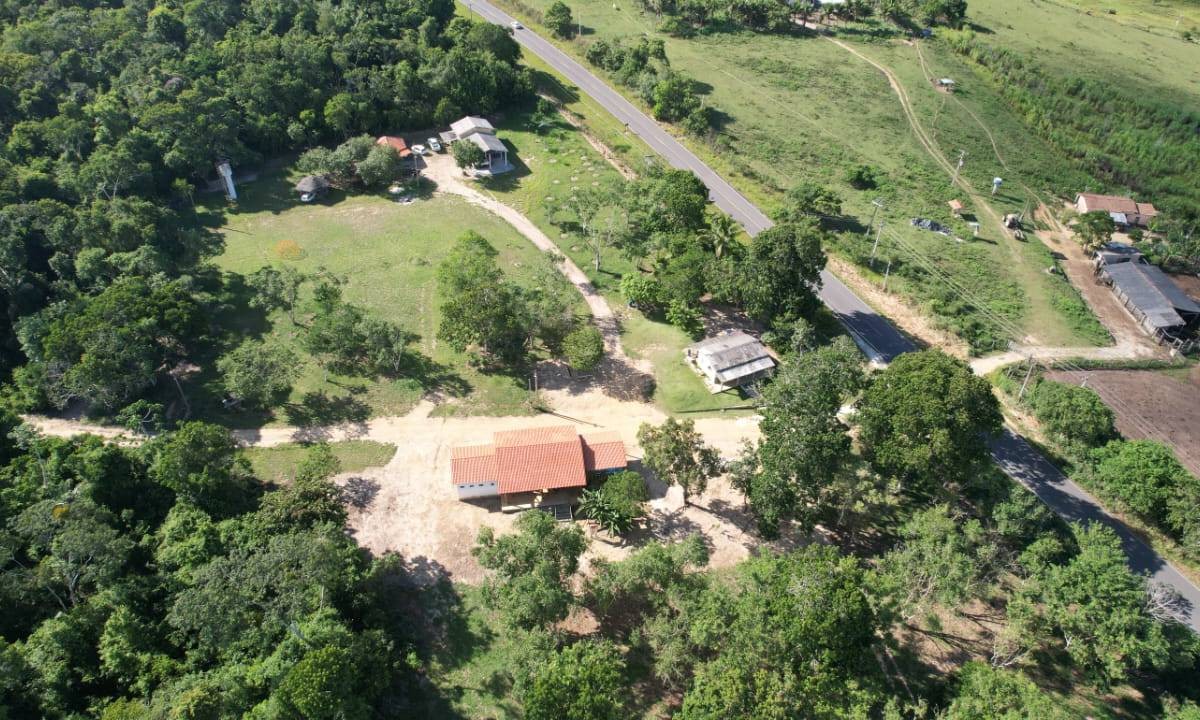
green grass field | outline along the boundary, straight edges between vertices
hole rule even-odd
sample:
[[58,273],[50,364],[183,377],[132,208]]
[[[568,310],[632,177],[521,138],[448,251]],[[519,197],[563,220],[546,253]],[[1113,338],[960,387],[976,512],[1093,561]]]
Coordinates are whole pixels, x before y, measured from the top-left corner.
[[[1062,75],[1112,78],[1126,89],[1150,95],[1169,95],[1172,101],[1195,111],[1200,110],[1200,3],[1175,0],[1040,0],[1036,2],[1013,2],[1009,0],[971,0],[967,17],[984,33],[983,40],[998,43],[1036,58],[1039,64]],[[1181,39],[1181,31],[1190,29],[1195,37],[1190,42]]]
[[[907,226],[908,219],[920,215],[952,225],[958,237],[971,237],[966,222],[953,222],[945,202],[962,194],[951,191],[948,176],[917,143],[883,74],[831,43],[814,37],[762,35],[734,32],[680,39],[663,36],[672,66],[699,82],[708,102],[721,112],[721,132],[709,140],[684,139],[690,146],[754,200],[768,208],[778,204],[781,192],[805,179],[837,188],[846,199],[846,210],[865,222],[874,198],[886,201],[885,218],[909,249],[893,248],[899,261],[917,264],[916,253],[970,291],[974,303],[987,311],[929,300],[937,278],[911,278],[890,286],[923,304],[954,330],[967,324],[990,323],[989,312],[1017,328],[991,344],[1001,344],[1014,336],[1046,345],[1087,345],[1107,343],[1107,335],[1063,278],[1043,272],[1053,261],[1039,242],[1017,243],[984,216],[979,240],[961,244]],[[894,41],[869,41],[857,33],[849,40],[855,48],[894,69],[911,97],[918,115],[945,156],[967,151],[966,178],[985,195],[994,175],[1006,176],[1007,184],[993,204],[998,214],[1027,207],[1029,199],[1020,188],[1021,181],[1039,190],[1072,186],[1082,181],[1056,153],[1027,130],[982,83],[971,84],[961,103],[947,100],[925,78],[915,47]],[[597,38],[632,37],[654,32],[652,18],[639,12],[628,2],[578,1],[571,5],[586,30],[582,39],[559,44],[579,58],[586,44]],[[880,167],[886,179],[877,190],[862,192],[850,188],[843,178],[848,167],[864,163]],[[970,73],[947,51],[925,47],[931,72]],[[997,161],[990,141],[971,112],[985,119],[1009,168]],[[527,0],[522,4],[541,11],[549,0]]]
[[[256,477],[267,482],[281,482],[290,479],[295,469],[305,456],[309,448],[302,444],[295,443],[271,447],[252,447],[240,451],[250,463]],[[395,453],[396,448],[393,444],[362,440],[329,443],[330,447],[340,464],[342,472],[354,472],[386,464]]]
[[[344,278],[346,299],[419,335],[416,348],[434,361],[429,376],[396,379],[328,377],[313,359],[304,356],[303,369],[286,406],[269,420],[297,423],[299,419],[359,420],[371,415],[390,415],[406,413],[430,389],[452,398],[438,412],[454,414],[523,414],[531,412],[525,376],[483,373],[470,367],[465,357],[436,340],[440,301],[435,278],[437,265],[460,235],[472,229],[487,238],[499,252],[498,263],[509,277],[524,285],[546,282],[553,291],[567,294],[583,310],[582,301],[553,269],[548,258],[502,220],[457,198],[437,196],[402,205],[377,195],[335,196],[315,205],[299,205],[284,173],[275,171],[244,187],[237,209],[225,211],[222,230],[227,248],[217,262],[223,270],[245,275],[263,266],[289,264],[309,274],[324,270]],[[293,325],[283,311],[266,318],[234,318],[244,334],[272,336],[277,341],[297,347],[302,329]],[[299,245],[300,258],[282,259],[277,248],[282,241]],[[226,413],[222,420],[250,422],[256,420]],[[223,415],[217,407],[200,408],[202,414]]]

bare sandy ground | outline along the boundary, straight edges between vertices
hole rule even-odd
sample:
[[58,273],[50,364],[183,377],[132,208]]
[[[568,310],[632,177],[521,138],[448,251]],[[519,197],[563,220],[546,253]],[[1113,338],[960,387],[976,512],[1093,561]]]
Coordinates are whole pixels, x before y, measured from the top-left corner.
[[[484,573],[469,552],[480,527],[488,526],[501,533],[510,529],[517,515],[500,513],[496,501],[472,503],[458,501],[449,481],[450,452],[454,445],[488,442],[495,431],[545,425],[570,425],[583,432],[602,429],[617,432],[626,444],[631,466],[640,469],[640,454],[635,435],[642,422],[660,423],[666,416],[651,405],[616,400],[596,390],[579,393],[556,393],[550,399],[558,414],[526,417],[429,418],[433,405],[424,403],[407,416],[373,421],[354,436],[397,444],[397,453],[386,466],[337,478],[359,502],[351,510],[350,526],[359,543],[374,553],[397,552],[418,568],[427,569],[429,579],[446,574],[456,581],[478,582]],[[761,542],[752,536],[752,521],[745,515],[742,497],[721,477],[712,482],[707,492],[685,507],[680,488],[668,488],[651,479],[651,514],[644,526],[625,545],[595,531],[587,557],[621,558],[650,539],[678,539],[696,531],[704,536],[710,547],[713,566],[729,566],[743,559]],[[758,439],[756,417],[698,418],[697,430],[728,459],[735,456],[743,441]],[[268,430],[258,443],[274,444],[276,434]]]

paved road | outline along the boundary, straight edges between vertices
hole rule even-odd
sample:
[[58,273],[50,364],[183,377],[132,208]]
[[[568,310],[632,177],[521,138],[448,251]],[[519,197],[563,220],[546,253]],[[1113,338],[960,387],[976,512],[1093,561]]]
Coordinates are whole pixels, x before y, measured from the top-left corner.
[[1120,539],[1129,564],[1135,571],[1149,574],[1152,579],[1175,589],[1181,597],[1180,615],[1182,620],[1200,634],[1200,590],[1174,567],[1134,534],[1128,527],[1107,513],[1093,497],[1065,476],[1023,438],[1006,429],[1003,435],[992,442],[992,456],[1005,473],[1031,490],[1048,506],[1067,521],[1085,523],[1100,522],[1112,528]]
[[[708,187],[711,200],[743,226],[751,236],[772,227],[773,223],[765,214],[652,119],[643,113],[620,94],[549,42],[527,28],[514,31],[514,38],[523,46],[540,57],[584,92],[596,100],[673,167],[692,171]],[[820,298],[850,331],[864,351],[875,362],[887,363],[896,356],[913,348],[912,343],[890,323],[880,316],[832,274],[823,272]],[[485,19],[509,27],[514,19],[483,0],[468,0],[469,7]]]
[[[1182,619],[1200,633],[1200,590],[1128,529],[1019,436],[1007,431],[992,443],[992,456],[1006,474],[1026,486],[1053,510],[1068,521],[1101,522],[1113,527],[1120,538],[1132,567],[1177,590],[1183,600]],[[599,103],[674,167],[693,171],[709,188],[711,200],[753,235],[771,227],[772,220],[653,120],[589,71],[536,33],[524,28],[514,32],[515,39]],[[824,272],[820,298],[852,333],[873,361],[887,362],[917,346],[831,274]],[[468,0],[468,6],[486,20],[509,27],[515,19],[483,0]]]

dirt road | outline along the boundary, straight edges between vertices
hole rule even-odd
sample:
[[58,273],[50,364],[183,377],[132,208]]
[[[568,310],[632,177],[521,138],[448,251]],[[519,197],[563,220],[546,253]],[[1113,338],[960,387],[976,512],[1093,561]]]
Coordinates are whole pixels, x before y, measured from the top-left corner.
[[[502,532],[510,528],[516,516],[499,512],[495,505],[460,502],[449,483],[451,447],[490,441],[493,432],[534,426],[572,425],[582,432],[604,430],[617,432],[625,443],[632,467],[641,465],[635,433],[642,422],[661,423],[667,416],[650,404],[617,400],[598,390],[546,392],[555,412],[532,417],[430,417],[434,404],[425,400],[405,416],[375,418],[365,423],[322,428],[277,427],[233,432],[244,445],[264,447],[304,440],[367,439],[396,445],[398,451],[386,465],[336,477],[351,498],[350,527],[360,544],[375,553],[395,551],[417,566],[426,568],[430,580],[448,573],[455,581],[478,582],[484,573],[469,552],[479,528],[486,526]],[[710,546],[713,566],[728,567],[744,559],[763,542],[752,535],[753,522],[744,512],[744,499],[721,478],[712,481],[707,492],[685,505],[679,488],[668,488],[651,479],[650,516],[628,544],[619,544],[595,532],[587,558],[623,558],[644,540],[681,538],[691,533],[700,533]],[[758,418],[749,416],[697,418],[696,429],[726,458],[735,457],[744,441],[758,439]],[[89,431],[119,441],[118,430],[84,423],[31,416],[27,419],[47,435],[70,436]]]
[[462,176],[462,171],[455,165],[451,154],[429,154],[423,157],[425,164],[424,175],[436,183],[438,192],[457,195],[505,220],[539,249],[562,259],[555,263],[556,267],[583,296],[593,317],[594,322],[604,337],[606,352],[623,360],[646,372],[650,371],[644,362],[640,363],[629,358],[624,352],[620,342],[620,328],[614,313],[604,297],[600,295],[585,273],[569,258],[562,253],[555,243],[522,213],[487,194]]

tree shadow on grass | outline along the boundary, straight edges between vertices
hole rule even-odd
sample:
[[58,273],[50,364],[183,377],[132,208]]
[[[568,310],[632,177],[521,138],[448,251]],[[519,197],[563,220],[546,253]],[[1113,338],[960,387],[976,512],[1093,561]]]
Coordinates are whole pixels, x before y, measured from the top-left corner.
[[289,403],[283,407],[286,422],[299,428],[295,436],[296,440],[302,442],[318,442],[330,439],[330,426],[349,426],[349,432],[351,436],[363,433],[366,429],[365,424],[370,415],[370,407],[352,394],[335,396],[322,391],[311,391],[304,394],[299,403]]
[[576,88],[567,86],[550,73],[540,70],[532,70],[532,78],[535,86],[541,88],[560,102],[566,104],[572,104],[578,102],[580,97]]

